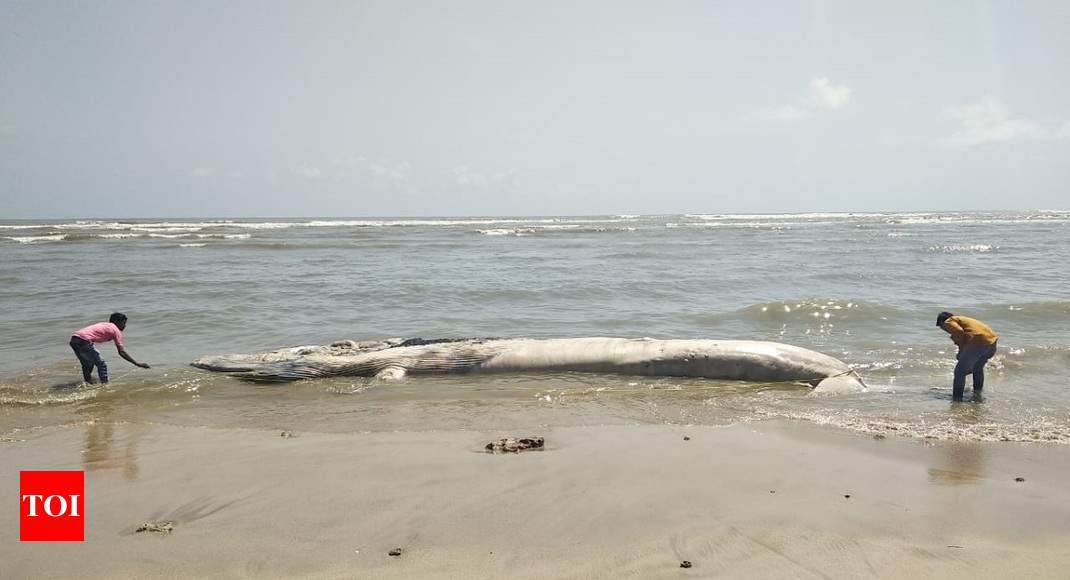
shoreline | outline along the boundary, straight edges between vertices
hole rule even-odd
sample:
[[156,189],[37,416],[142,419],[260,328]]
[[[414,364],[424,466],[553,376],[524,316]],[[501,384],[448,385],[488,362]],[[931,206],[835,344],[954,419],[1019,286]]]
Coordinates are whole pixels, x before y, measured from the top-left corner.
[[[284,438],[275,430],[193,428],[137,423],[99,423],[46,429],[0,445],[2,489],[18,489],[18,469],[86,469],[86,542],[82,544],[19,544],[15,503],[9,502],[0,541],[6,571],[16,577],[354,577],[645,577],[722,576],[757,577],[1058,576],[1070,563],[1070,492],[1060,485],[1070,463],[1061,446],[877,439],[791,421],[766,421],[725,427],[658,425],[547,428],[539,432],[411,431],[339,434],[297,433]],[[484,443],[502,436],[545,435],[547,449],[503,456],[481,452]],[[145,521],[174,521],[170,535],[133,532]],[[401,557],[386,553],[402,547]]]

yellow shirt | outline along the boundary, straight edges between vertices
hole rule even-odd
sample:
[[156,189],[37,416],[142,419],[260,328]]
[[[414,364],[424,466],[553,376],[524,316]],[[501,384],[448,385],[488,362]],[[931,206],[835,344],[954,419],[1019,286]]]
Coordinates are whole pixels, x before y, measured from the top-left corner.
[[956,315],[945,320],[942,328],[950,334],[953,341],[958,346],[960,351],[967,348],[989,346],[996,343],[998,336],[989,326],[978,320],[964,316]]

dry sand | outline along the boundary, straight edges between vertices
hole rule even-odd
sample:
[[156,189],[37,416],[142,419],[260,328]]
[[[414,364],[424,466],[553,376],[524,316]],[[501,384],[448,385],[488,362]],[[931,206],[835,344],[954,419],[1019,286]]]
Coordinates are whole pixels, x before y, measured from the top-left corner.
[[[740,577],[744,578],[1065,577],[1070,567],[1070,453],[1062,446],[881,440],[794,423],[767,422],[727,427],[625,426],[550,429],[536,432],[408,432],[335,435],[270,431],[196,429],[138,424],[94,424],[42,430],[0,445],[0,487],[11,501],[0,502],[0,576],[7,578],[133,577],[494,578]],[[86,469],[85,543],[19,543],[16,497],[19,469]],[[486,441],[507,436],[544,435],[547,449],[503,456],[481,452]],[[173,521],[171,534],[133,531],[145,521]]]

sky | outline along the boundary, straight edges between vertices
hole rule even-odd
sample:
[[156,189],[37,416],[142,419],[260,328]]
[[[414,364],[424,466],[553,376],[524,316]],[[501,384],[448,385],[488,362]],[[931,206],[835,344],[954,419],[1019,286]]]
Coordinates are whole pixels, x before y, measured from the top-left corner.
[[0,1],[0,218],[542,215],[1061,209],[1070,207],[1070,5],[1066,1],[726,2],[404,1]]

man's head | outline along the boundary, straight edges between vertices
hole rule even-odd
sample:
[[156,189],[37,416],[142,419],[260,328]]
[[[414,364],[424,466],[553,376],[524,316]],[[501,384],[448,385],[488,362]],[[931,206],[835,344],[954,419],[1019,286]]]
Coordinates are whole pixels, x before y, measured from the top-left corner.
[[109,321],[117,326],[120,330],[124,330],[127,322],[127,316],[124,314],[116,312],[111,314]]
[[945,321],[954,315],[949,312],[945,311],[938,314],[936,324],[938,327],[942,327]]

